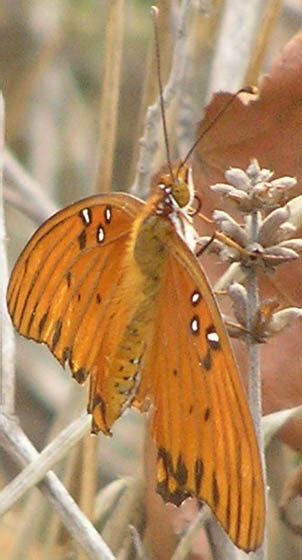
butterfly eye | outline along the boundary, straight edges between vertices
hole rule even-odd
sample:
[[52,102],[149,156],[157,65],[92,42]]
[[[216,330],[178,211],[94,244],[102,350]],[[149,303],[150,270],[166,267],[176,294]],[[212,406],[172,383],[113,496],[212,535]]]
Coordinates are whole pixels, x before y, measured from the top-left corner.
[[181,181],[178,181],[173,185],[172,190],[172,195],[174,199],[180,208],[184,208],[185,207],[189,204],[190,200],[190,192],[188,186],[185,182]]

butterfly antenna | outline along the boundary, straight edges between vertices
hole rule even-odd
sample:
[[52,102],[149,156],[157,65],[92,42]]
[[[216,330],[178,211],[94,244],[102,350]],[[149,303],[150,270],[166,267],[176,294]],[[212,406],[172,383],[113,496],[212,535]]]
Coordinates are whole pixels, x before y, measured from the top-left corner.
[[169,170],[174,183],[175,179],[172,167],[169,142],[167,129],[167,125],[165,111],[163,92],[163,88],[161,74],[161,64],[159,43],[158,22],[158,17],[159,11],[156,6],[151,6],[150,12],[153,20],[154,28],[155,48],[156,62],[159,90],[160,104],[162,119],[164,138],[166,149],[167,159]]
[[215,116],[211,122],[208,125],[200,134],[195,141],[187,154],[184,159],[181,163],[178,169],[178,173],[187,161],[201,140],[207,133],[216,123],[230,106],[238,96],[239,94],[244,93],[255,93],[257,89],[251,86],[246,87],[242,88],[232,95],[232,96]]

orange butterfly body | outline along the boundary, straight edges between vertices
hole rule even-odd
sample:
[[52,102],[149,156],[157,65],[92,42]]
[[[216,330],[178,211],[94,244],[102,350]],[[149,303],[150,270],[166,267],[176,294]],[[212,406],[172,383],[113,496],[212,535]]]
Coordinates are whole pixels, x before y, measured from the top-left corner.
[[15,326],[22,335],[46,344],[62,365],[68,364],[77,381],[82,384],[90,375],[90,393],[88,410],[93,416],[93,430],[109,434],[114,422],[129,405],[144,410],[153,404],[152,435],[158,450],[157,472],[158,490],[165,500],[179,504],[190,494],[207,502],[234,543],[245,550],[255,550],[262,543],[265,512],[265,505],[261,463],[253,424],[230,345],[216,302],[203,272],[194,254],[196,235],[190,214],[190,207],[194,194],[188,167],[183,165],[174,176],[164,175],[146,204],[130,195],[116,193],[91,197],[69,206],[45,222],[32,237],[19,258],[12,273],[7,298],[9,311]]

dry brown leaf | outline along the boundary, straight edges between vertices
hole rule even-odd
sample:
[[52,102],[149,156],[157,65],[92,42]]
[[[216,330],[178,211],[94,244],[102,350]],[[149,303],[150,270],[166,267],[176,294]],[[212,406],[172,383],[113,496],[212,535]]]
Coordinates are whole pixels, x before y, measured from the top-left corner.
[[[257,158],[261,166],[274,170],[276,176],[289,175],[296,176],[299,182],[302,177],[302,136],[301,132],[302,114],[302,32],[299,32],[284,48],[273,64],[270,74],[263,77],[259,86],[258,95],[244,95],[244,102],[238,96],[201,141],[195,152],[194,173],[196,187],[205,197],[205,188],[214,183],[223,181],[225,170],[231,166],[245,169],[252,158]],[[206,111],[205,118],[199,126],[198,134],[209,125],[233,96],[229,93],[217,93],[213,98]]]
[[[204,210],[209,216],[214,206],[221,207],[221,199],[217,202],[217,196],[210,192],[209,186],[217,182],[224,182],[224,172],[231,166],[245,169],[252,158],[258,158],[260,166],[274,170],[276,177],[287,175],[294,176],[299,180],[295,192],[301,193],[302,162],[302,34],[301,31],[287,44],[272,65],[270,74],[263,77],[259,86],[258,95],[244,95],[244,100],[236,98],[201,141],[197,148],[193,165],[195,186],[202,197]],[[302,376],[301,325],[296,323],[284,332],[273,338],[262,347],[263,410],[265,414],[299,405],[302,401]],[[274,277],[274,284],[278,287],[277,298],[281,306],[302,306],[302,271],[301,260],[279,268]],[[302,453],[302,420],[290,420],[279,432],[280,439]],[[199,133],[206,128],[233,95],[229,93],[217,93],[206,110],[205,118],[199,126]],[[268,279],[261,279],[262,298],[276,297],[276,291]],[[244,362],[244,355],[239,361]],[[299,238],[302,232],[297,232]]]

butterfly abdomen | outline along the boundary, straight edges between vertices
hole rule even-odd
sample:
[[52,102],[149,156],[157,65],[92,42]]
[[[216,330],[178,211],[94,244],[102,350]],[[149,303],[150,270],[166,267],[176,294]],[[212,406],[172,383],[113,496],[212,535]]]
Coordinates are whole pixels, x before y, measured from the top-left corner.
[[[108,356],[106,370],[102,385],[91,389],[91,406],[90,410],[94,416],[94,430],[100,429],[108,433],[113,422],[118,418],[125,408],[131,404],[138,391],[145,353],[152,341],[155,317],[158,311],[157,302],[169,250],[169,240],[173,231],[173,226],[169,219],[154,213],[154,205],[146,205],[145,213],[134,223],[132,232],[124,262],[124,272],[123,283],[120,288],[119,297],[126,305],[123,314],[123,329],[115,339],[114,347]],[[101,406],[94,408],[95,396],[99,394]]]
[[172,229],[172,225],[168,219],[157,215],[151,214],[141,223],[133,238],[133,253],[135,261],[144,277],[149,277],[150,279],[158,277],[166,261],[168,252],[169,238],[171,237]]

